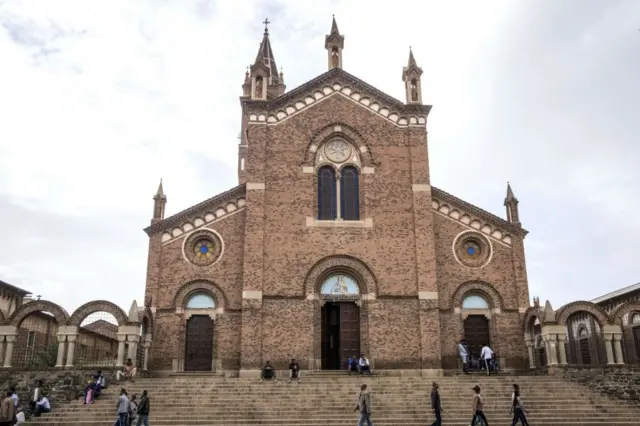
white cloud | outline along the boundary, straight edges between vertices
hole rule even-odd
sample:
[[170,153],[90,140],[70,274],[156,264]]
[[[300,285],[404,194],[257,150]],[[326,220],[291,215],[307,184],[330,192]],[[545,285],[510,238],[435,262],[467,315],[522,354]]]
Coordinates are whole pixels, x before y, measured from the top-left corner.
[[[169,199],[168,209],[171,214],[236,184],[236,153],[240,119],[239,96],[246,66],[253,62],[262,34],[262,20],[269,15],[273,49],[289,90],[327,70],[323,42],[333,12],[346,39],[344,69],[400,99],[404,96],[400,73],[411,45],[423,70],[424,99],[434,105],[429,124],[430,157],[433,183],[502,216],[505,180],[511,179],[521,203],[523,221],[532,232],[529,257],[531,287],[542,297],[565,302],[584,293],[595,296],[637,280],[638,268],[627,265],[625,256],[607,258],[608,268],[617,271],[607,284],[595,281],[594,262],[627,223],[626,236],[640,237],[640,226],[634,216],[640,203],[629,195],[640,191],[635,162],[640,153],[637,144],[638,55],[637,1],[582,7],[582,17],[571,12],[580,2],[542,7],[538,2],[484,1],[455,2],[395,0],[392,6],[359,1],[260,1],[152,0],[95,2],[64,0],[10,0],[0,4],[0,200],[12,207],[9,244],[22,247],[46,246],[48,251],[26,259],[23,252],[0,251],[0,276],[72,308],[92,298],[112,299],[127,307],[133,297],[141,298],[146,268],[146,238],[140,229],[149,223],[152,194],[162,176]],[[554,241],[590,243],[588,257],[574,251],[554,251]],[[75,221],[91,220],[82,233],[72,232]],[[563,211],[577,206],[588,210],[565,217]],[[566,269],[582,284],[568,283]],[[28,227],[20,217],[38,217]],[[65,229],[65,233],[53,232],[53,225]],[[63,241],[65,252],[54,248]]]

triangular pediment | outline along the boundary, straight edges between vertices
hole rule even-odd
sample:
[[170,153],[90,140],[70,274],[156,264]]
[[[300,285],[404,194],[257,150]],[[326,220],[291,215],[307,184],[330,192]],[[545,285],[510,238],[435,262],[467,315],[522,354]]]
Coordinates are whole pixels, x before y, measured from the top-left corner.
[[179,237],[191,231],[221,219],[236,212],[244,207],[246,202],[246,188],[244,184],[217,195],[154,224],[148,227],[144,231],[151,236],[162,232],[162,241],[166,242]]
[[493,239],[501,242],[511,247],[513,235],[524,238],[529,232],[513,223],[507,221],[489,212],[471,204],[444,191],[431,186],[432,203],[432,207],[435,212],[461,224],[467,228],[474,229],[485,234]]
[[249,116],[249,124],[257,124],[278,125],[293,116],[332,96],[343,96],[358,105],[369,110],[392,123],[400,127],[413,126],[424,126],[431,107],[430,105],[406,104],[339,68],[334,68],[312,80],[277,98],[269,101],[259,101],[243,99],[243,103]]

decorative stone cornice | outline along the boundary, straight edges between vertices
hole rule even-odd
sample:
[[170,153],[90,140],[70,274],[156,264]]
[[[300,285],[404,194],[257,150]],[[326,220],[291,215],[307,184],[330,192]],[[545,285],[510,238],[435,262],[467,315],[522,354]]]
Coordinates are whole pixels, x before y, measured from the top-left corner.
[[493,239],[501,242],[507,245],[511,246],[512,242],[511,234],[523,238],[529,233],[526,230],[495,215],[477,207],[450,194],[435,187],[431,187],[432,197],[432,206],[433,210],[451,219],[459,222],[465,226],[480,231]]
[[204,201],[152,225],[143,230],[150,236],[166,230],[162,238],[163,242],[179,236],[185,233],[204,225],[244,207],[246,194],[246,188],[244,184],[238,186]]
[[263,124],[276,125],[303,110],[330,96],[342,96],[363,107],[399,127],[420,126],[425,126],[431,106],[418,104],[405,104],[339,68],[335,68],[272,101],[251,101],[246,99],[242,100],[244,113],[249,115],[249,124]]

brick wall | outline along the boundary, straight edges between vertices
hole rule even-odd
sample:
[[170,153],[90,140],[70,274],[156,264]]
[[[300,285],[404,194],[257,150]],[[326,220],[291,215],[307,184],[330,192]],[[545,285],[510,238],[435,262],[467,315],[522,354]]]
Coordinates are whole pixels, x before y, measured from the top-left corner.
[[640,405],[640,369],[636,368],[622,367],[606,367],[604,368],[568,368],[563,370],[562,375],[567,380],[581,384],[614,398],[633,402],[634,403]]

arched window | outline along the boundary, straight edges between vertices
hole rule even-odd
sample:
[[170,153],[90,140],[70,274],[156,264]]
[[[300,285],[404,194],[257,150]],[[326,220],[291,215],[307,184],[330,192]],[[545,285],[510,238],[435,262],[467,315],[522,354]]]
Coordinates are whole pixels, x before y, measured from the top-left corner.
[[340,180],[341,215],[343,220],[359,220],[359,181],[358,170],[354,167],[348,166],[342,169]]
[[335,220],[336,218],[337,205],[336,200],[336,187],[335,170],[330,166],[323,166],[318,171],[318,220]]
[[186,305],[186,309],[211,309],[215,308],[215,302],[212,296],[207,293],[199,292],[192,295],[189,299]]
[[485,298],[479,295],[473,294],[465,297],[462,304],[462,309],[488,309],[490,308],[489,304]]

